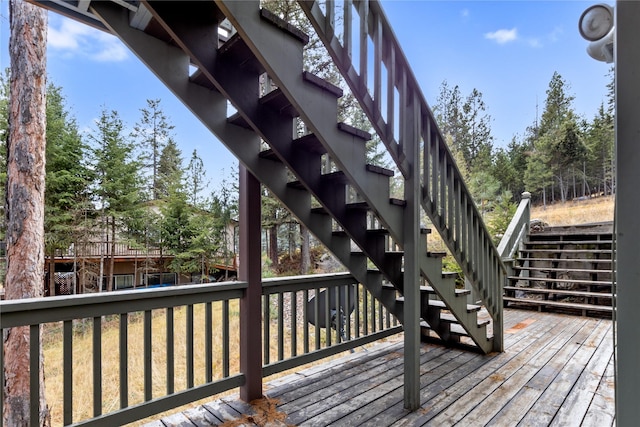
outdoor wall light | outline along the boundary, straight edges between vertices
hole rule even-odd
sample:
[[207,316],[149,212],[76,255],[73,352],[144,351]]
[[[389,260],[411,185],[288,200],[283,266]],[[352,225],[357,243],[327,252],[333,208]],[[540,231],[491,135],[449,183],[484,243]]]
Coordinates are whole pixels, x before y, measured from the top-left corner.
[[613,62],[613,48],[615,28],[614,23],[614,9],[610,5],[604,4],[596,4],[586,9],[582,14],[579,20],[579,31],[582,37],[590,42],[587,48],[587,53],[593,58],[597,60],[609,63]]

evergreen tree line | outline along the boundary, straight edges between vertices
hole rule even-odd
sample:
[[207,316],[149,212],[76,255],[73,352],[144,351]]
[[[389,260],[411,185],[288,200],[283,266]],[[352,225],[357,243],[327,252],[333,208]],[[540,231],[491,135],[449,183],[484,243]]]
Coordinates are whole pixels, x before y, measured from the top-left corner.
[[[195,273],[207,282],[216,264],[233,265],[233,223],[237,215],[237,187],[235,179],[224,179],[220,187],[210,194],[205,194],[208,184],[204,163],[195,149],[186,163],[172,133],[173,126],[163,112],[160,100],[147,100],[135,125],[129,130],[117,111],[103,108],[91,130],[83,135],[67,107],[60,87],[50,84],[47,89],[46,120],[45,252],[49,265],[48,271],[54,271],[54,257],[62,253],[75,255],[75,271],[85,286],[101,288],[98,284],[105,283],[108,290],[112,290],[116,254],[123,252],[118,248],[138,249],[142,256],[137,266],[139,272],[151,273],[169,271],[181,274]],[[8,78],[6,74],[0,78],[0,139],[5,148],[7,135]],[[6,149],[2,149],[0,161],[0,180],[6,181]],[[53,290],[54,274],[49,274],[49,289]]]
[[482,215],[490,213],[489,223],[495,233],[503,232],[515,209],[515,205],[524,191],[530,192],[534,202],[544,204],[556,201],[564,201],[599,195],[611,195],[615,190],[613,82],[608,85],[607,103],[602,103],[596,115],[590,120],[579,116],[575,111],[569,83],[556,71],[550,80],[542,113],[524,132],[522,136],[514,136],[506,148],[495,148],[491,129],[491,119],[481,93],[475,88],[464,98],[458,86],[451,86],[445,81],[441,84],[440,91],[434,110],[439,125],[475,200]]

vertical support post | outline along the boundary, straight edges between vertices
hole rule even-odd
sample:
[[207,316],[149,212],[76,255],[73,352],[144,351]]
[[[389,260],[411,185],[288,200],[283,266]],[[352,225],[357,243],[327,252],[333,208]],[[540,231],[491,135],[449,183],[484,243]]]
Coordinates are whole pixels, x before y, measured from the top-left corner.
[[640,265],[638,261],[638,249],[640,233],[640,223],[637,219],[637,213],[640,207],[637,189],[640,183],[640,85],[638,78],[640,71],[640,41],[637,29],[640,22],[640,2],[617,1],[615,9],[616,16],[615,65],[616,131],[616,156],[617,170],[615,200],[615,266],[617,271],[615,279],[615,302],[614,319],[617,325],[616,382],[616,421],[618,426],[629,426],[636,425],[640,416],[640,406],[637,399],[640,394],[640,371],[637,366],[640,359],[640,333],[637,326],[640,322],[640,311],[637,306],[640,302]]
[[245,383],[240,389],[240,396],[242,400],[248,402],[262,397],[262,366],[261,335],[261,300],[262,296],[261,273],[261,206],[260,183],[244,166],[240,165],[239,182],[239,203],[240,235],[239,248],[240,252],[239,279],[248,282],[248,287],[240,303],[240,370],[245,376]]
[[409,94],[406,77],[403,75],[401,100],[404,101],[401,110],[401,137],[406,154],[411,166],[408,177],[404,184],[404,195],[406,202],[404,214],[404,343],[404,408],[414,411],[420,407],[420,308],[421,304],[420,291],[420,267],[419,263],[420,235],[420,181],[419,138],[420,132],[416,129],[419,125],[419,105],[416,101],[415,96]]

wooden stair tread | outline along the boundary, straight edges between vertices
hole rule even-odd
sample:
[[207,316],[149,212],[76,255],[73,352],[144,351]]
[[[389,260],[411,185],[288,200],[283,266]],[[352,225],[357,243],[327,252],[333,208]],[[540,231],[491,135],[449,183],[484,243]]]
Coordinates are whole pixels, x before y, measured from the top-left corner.
[[523,262],[530,261],[555,262],[578,263],[607,263],[611,264],[613,260],[609,259],[600,259],[578,258],[544,258],[526,257],[522,257],[515,260]]
[[315,134],[310,133],[293,140],[293,146],[303,148],[312,153],[322,155],[326,153],[326,149],[319,140]]
[[[456,296],[464,296],[468,295],[472,292],[471,291],[466,289],[457,289],[457,287],[454,291]],[[435,289],[431,286],[427,285],[420,287],[420,290],[427,293],[431,294],[435,294],[436,293]]]
[[251,129],[251,127],[248,122],[244,119],[238,111],[231,116],[227,118],[227,121],[232,124],[242,127],[246,129]]
[[236,33],[228,39],[225,43],[221,45],[218,51],[220,55],[229,55],[237,59],[241,67],[247,67],[254,70],[259,74],[261,74],[265,71],[262,65],[253,54],[247,45],[241,37],[239,33]]
[[562,295],[584,297],[594,297],[611,298],[613,293],[607,292],[593,292],[585,291],[563,290],[556,289],[538,288],[527,287],[505,286],[504,289],[507,290],[528,292],[537,293],[541,293]]
[[299,116],[299,112],[295,109],[289,101],[284,94],[281,89],[277,88],[262,96],[259,100],[260,103],[269,107],[277,111],[281,114],[285,115],[292,118]]
[[348,133],[361,139],[364,141],[368,141],[372,138],[371,134],[365,131],[350,125],[343,122],[337,124],[339,130]]
[[[430,306],[442,309],[449,309],[449,308],[443,301],[437,300],[429,300],[429,304]],[[479,311],[481,308],[481,306],[469,304],[467,304],[467,312],[470,313]]]
[[266,150],[264,150],[259,153],[259,157],[274,161],[280,161],[280,159],[271,148]]
[[526,304],[537,305],[543,305],[575,309],[597,311],[612,312],[613,308],[609,306],[596,305],[579,303],[573,303],[556,301],[522,298],[508,297],[507,296],[503,297],[503,301]]
[[274,13],[264,8],[260,8],[260,14],[261,18],[268,22],[297,39],[301,42],[306,45],[309,41],[309,36],[305,33],[285,20],[281,18]]
[[611,270],[603,269],[578,269],[574,268],[552,267],[531,267],[513,266],[513,270],[529,271],[550,272],[554,272],[581,273],[611,273]]
[[313,84],[325,90],[333,95],[337,98],[343,97],[343,90],[339,87],[316,75],[307,71],[303,71],[303,79],[308,82]]
[[[459,323],[458,319],[452,314],[448,313],[441,313],[440,318],[440,320],[449,323],[455,324]],[[477,324],[478,327],[482,327],[489,324],[490,322],[488,319],[483,321],[479,321]]]
[[568,240],[566,241],[562,240],[558,240],[540,241],[534,240],[536,241],[525,241],[524,244],[527,245],[591,245],[604,244],[611,245],[613,240],[576,240],[572,241]]
[[198,68],[189,78],[190,82],[209,89],[217,91],[217,89],[205,74]]
[[529,253],[530,252],[534,253],[543,252],[566,253],[612,253],[612,249],[556,249],[550,248],[552,249],[529,248],[529,249],[525,248],[520,250],[521,254],[523,252]]
[[610,281],[601,281],[578,279],[563,279],[540,277],[528,277],[512,276],[508,276],[507,279],[517,281],[521,280],[528,281],[550,282],[557,283],[569,283],[591,285],[606,285],[611,286],[612,282]]
[[366,166],[366,170],[371,172],[390,177],[392,177],[396,174],[393,170],[385,168],[375,165],[371,164],[367,164]]

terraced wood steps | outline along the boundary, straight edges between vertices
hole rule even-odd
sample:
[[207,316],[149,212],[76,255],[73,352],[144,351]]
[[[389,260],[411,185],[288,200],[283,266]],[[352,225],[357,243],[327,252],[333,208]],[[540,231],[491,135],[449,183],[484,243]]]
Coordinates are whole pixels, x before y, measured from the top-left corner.
[[548,229],[542,232],[532,233],[522,246],[520,254],[512,268],[515,274],[508,276],[508,285],[504,287],[505,294],[504,298],[505,306],[535,308],[539,310],[557,310],[584,315],[610,315],[612,311],[612,262],[614,246],[611,223]]

